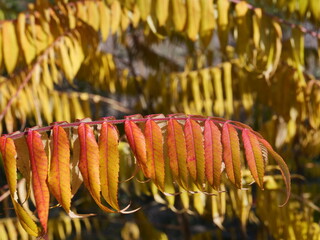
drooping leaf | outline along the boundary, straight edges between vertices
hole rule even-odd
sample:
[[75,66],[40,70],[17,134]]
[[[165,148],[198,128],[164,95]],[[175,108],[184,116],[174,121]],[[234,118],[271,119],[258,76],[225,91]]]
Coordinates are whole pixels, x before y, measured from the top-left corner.
[[146,142],[145,138],[141,130],[134,122],[127,119],[125,122],[125,131],[128,141],[129,144],[138,162],[138,163],[146,177],[150,176],[149,170],[147,167],[146,143]]
[[258,139],[255,134],[254,134],[248,129],[243,129],[242,134],[243,143],[245,152],[246,159],[248,163],[249,168],[254,179],[257,183],[259,187],[263,189],[263,179],[265,166],[264,165],[264,161],[262,153]]
[[55,125],[57,126],[53,126],[51,141],[51,156],[50,169],[48,179],[48,185],[51,192],[68,214],[70,210],[71,197],[70,174],[70,166],[69,168],[70,160],[70,146],[68,136],[64,129],[60,126]]
[[190,176],[197,185],[199,189],[203,189],[203,185],[205,181],[205,167],[204,148],[203,137],[201,128],[199,124],[194,120],[189,117],[186,121],[184,129],[187,151],[187,165]]
[[146,147],[147,153],[147,167],[150,174],[149,178],[150,177],[160,189],[162,191],[164,191],[165,169],[164,167],[163,144],[163,138],[162,134],[161,129],[155,122],[154,120],[148,119],[146,123],[145,130]]
[[1,26],[2,30],[2,39],[3,43],[2,47],[3,53],[4,63],[9,74],[11,74],[15,68],[18,60],[19,54],[19,47],[18,45],[16,33],[15,26],[12,21],[4,21]]
[[224,162],[225,162],[227,175],[229,179],[232,183],[236,185],[237,188],[241,188],[241,177],[240,148],[238,135],[237,131],[232,125],[227,122],[226,121],[223,125],[222,130],[222,136],[223,154],[223,158]]
[[42,141],[41,134],[33,130],[28,130],[27,141],[29,151],[29,155],[31,163],[32,179],[32,184],[36,205],[38,216],[41,224],[45,232],[47,231],[47,226],[49,210],[49,202],[50,198],[49,191],[47,183],[48,171],[48,158]]
[[102,195],[104,198],[114,209],[119,210],[118,197],[118,187],[119,179],[120,161],[118,147],[118,142],[119,140],[117,128],[114,125],[104,122],[101,127],[99,139],[100,164],[100,178]]
[[171,118],[168,122],[168,127],[167,129],[168,133],[167,138],[168,154],[170,161],[170,167],[174,178],[184,189],[188,189],[188,176],[187,161],[187,156],[186,143],[182,126],[178,122],[177,120]]
[[85,123],[81,123],[78,127],[78,132],[80,144],[80,151],[79,168],[83,178],[84,183],[86,187],[97,204],[101,209],[107,212],[115,212],[108,208],[101,203],[100,197],[100,193],[101,189],[100,184],[99,164],[100,160],[99,151],[99,147],[96,141],[95,136],[91,127]]
[[222,165],[222,150],[221,137],[221,133],[218,127],[209,119],[205,120],[204,134],[205,156],[205,168],[206,176],[207,180],[211,186],[215,189],[218,189],[220,185],[220,180]]
[[11,196],[14,198],[14,194],[16,193],[17,181],[17,173],[16,154],[16,150],[14,145],[14,141],[10,138],[5,137],[7,136],[2,136],[0,139],[0,150],[1,152],[4,165],[4,168],[7,179],[7,181],[9,188]]
[[280,206],[284,206],[288,201],[290,197],[291,187],[291,182],[290,173],[288,168],[282,157],[276,152],[274,151],[272,147],[265,139],[259,138],[258,137],[259,142],[264,146],[266,147],[268,151],[272,156],[278,164],[280,168],[282,174],[286,187],[286,197],[285,202]]

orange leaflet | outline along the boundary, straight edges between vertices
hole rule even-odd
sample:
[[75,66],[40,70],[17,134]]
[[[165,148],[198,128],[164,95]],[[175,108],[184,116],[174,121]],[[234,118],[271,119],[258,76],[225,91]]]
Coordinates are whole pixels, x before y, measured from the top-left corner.
[[31,164],[32,178],[32,184],[38,215],[41,224],[45,232],[47,231],[47,225],[49,209],[49,201],[50,197],[47,183],[48,169],[48,160],[43,143],[41,137],[40,133],[36,131],[28,131],[27,142]]
[[70,146],[68,136],[64,129],[60,126],[55,125],[57,126],[53,126],[53,130],[51,140],[51,157],[50,170],[48,178],[48,184],[51,192],[68,214],[70,210],[71,196],[70,173]]
[[114,209],[119,210],[118,197],[119,170],[119,163],[120,161],[118,147],[118,142],[119,140],[117,128],[113,125],[109,123],[104,122],[101,129],[99,139],[100,164],[100,178],[102,195],[104,198]]
[[237,131],[232,125],[227,122],[223,123],[222,134],[223,156],[224,163],[225,161],[227,175],[229,179],[232,183],[236,185],[237,188],[241,189],[241,173],[240,152],[240,148],[238,135]]
[[269,152],[278,164],[284,180],[286,187],[286,192],[287,196],[285,201],[281,206],[281,207],[285,205],[288,201],[290,197],[291,187],[291,179],[289,170],[286,164],[281,156],[273,150],[272,146],[264,139],[260,138],[258,138],[259,142],[267,148]]
[[263,189],[263,180],[265,167],[262,153],[259,142],[256,135],[252,133],[249,129],[243,129],[242,134],[243,143],[245,152],[246,160],[247,160],[250,171],[254,179],[257,183],[259,187]]
[[100,198],[100,190],[101,192],[100,183],[99,165],[100,159],[99,152],[99,148],[94,135],[92,128],[87,124],[81,123],[78,127],[78,132],[80,144],[80,153],[79,168],[81,173],[83,177],[84,184],[99,207],[103,210],[107,212],[115,212],[108,208],[101,203]]
[[205,167],[206,177],[209,183],[214,189],[218,189],[220,185],[221,170],[222,162],[222,153],[221,134],[219,128],[209,119],[205,121],[204,134],[205,158]]
[[187,163],[186,161],[187,157],[186,144],[184,136],[183,128],[178,122],[178,121],[174,119],[170,119],[168,122],[167,133],[168,133],[167,137],[168,155],[170,160],[169,164],[174,178],[182,188],[188,189],[188,180]]
[[203,137],[200,125],[194,120],[187,118],[184,129],[187,151],[187,165],[191,178],[196,182],[199,189],[203,189],[203,185],[205,181],[205,169],[204,148]]
[[130,147],[134,154],[138,162],[138,163],[146,177],[150,177],[150,175],[149,171],[147,167],[146,143],[146,142],[145,138],[140,128],[132,121],[128,119],[125,122],[125,131]]
[[146,147],[147,153],[147,167],[150,174],[150,178],[154,181],[161,191],[164,191],[165,170],[164,166],[163,147],[163,140],[161,128],[156,124],[154,120],[149,119],[146,123],[145,130]]

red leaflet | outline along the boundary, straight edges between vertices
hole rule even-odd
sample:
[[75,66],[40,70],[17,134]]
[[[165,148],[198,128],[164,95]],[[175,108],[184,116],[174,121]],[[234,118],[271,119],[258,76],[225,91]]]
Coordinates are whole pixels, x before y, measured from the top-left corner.
[[209,183],[214,189],[218,189],[220,185],[221,170],[222,162],[222,153],[221,134],[219,128],[209,119],[205,121],[204,134],[205,158],[205,167],[206,177]]
[[205,181],[205,169],[204,148],[203,137],[200,125],[194,120],[188,118],[186,121],[184,130],[186,142],[187,152],[187,166],[191,177],[197,184],[200,189],[203,189],[203,185]]
[[235,184],[237,188],[241,189],[241,173],[240,152],[240,148],[238,135],[237,131],[232,125],[227,122],[223,124],[222,133],[223,155],[223,159],[225,163],[227,175],[230,181],[234,184]]
[[281,207],[285,205],[288,201],[290,197],[291,187],[291,182],[290,173],[288,168],[286,164],[280,155],[274,151],[272,147],[265,139],[259,138],[258,137],[259,142],[263,145],[268,149],[268,151],[279,165],[283,178],[285,182],[286,188],[286,192],[287,196],[285,201],[281,206]]
[[259,142],[256,135],[252,133],[249,129],[243,129],[242,134],[243,143],[245,152],[246,159],[248,163],[249,168],[254,179],[257,183],[259,187],[263,189],[263,185],[264,169],[265,169],[263,157]]
[[146,147],[147,153],[147,167],[150,174],[150,178],[154,181],[161,191],[164,191],[165,167],[164,169],[163,145],[163,140],[161,128],[156,124],[154,120],[149,119],[146,123],[145,130]]
[[146,143],[146,142],[145,138],[141,130],[134,122],[127,119],[125,122],[125,131],[128,141],[129,144],[138,162],[138,163],[146,177],[150,177],[150,175],[149,171],[147,167]]
[[47,183],[48,171],[48,159],[45,150],[41,137],[40,133],[36,131],[29,131],[27,137],[27,142],[31,164],[32,176],[32,184],[36,205],[39,219],[42,226],[45,232],[47,231],[47,225],[49,209],[49,197],[50,199],[49,191]]
[[100,196],[100,190],[101,192],[100,183],[99,165],[100,159],[99,152],[99,148],[94,135],[92,128],[87,124],[81,123],[78,128],[78,132],[80,144],[80,153],[79,168],[82,175],[84,183],[86,187],[99,207],[103,210],[107,212],[114,212],[114,211],[106,207],[101,203]]
[[100,163],[100,176],[101,188],[102,194],[105,200],[115,209],[119,210],[118,197],[119,170],[119,164],[120,158],[119,160],[118,142],[119,140],[117,128],[113,125],[105,122],[102,126],[100,133],[99,141]]
[[51,141],[51,157],[50,170],[48,178],[48,184],[51,192],[68,214],[70,210],[71,195],[70,172],[70,147],[69,140],[67,134],[64,129],[60,126],[53,126]]
[[174,178],[178,183],[181,186],[185,189],[188,189],[188,177],[187,164],[186,160],[187,158],[186,143],[182,126],[178,122],[178,121],[174,119],[170,119],[168,122],[167,132],[167,136],[168,154],[170,161],[170,167]]

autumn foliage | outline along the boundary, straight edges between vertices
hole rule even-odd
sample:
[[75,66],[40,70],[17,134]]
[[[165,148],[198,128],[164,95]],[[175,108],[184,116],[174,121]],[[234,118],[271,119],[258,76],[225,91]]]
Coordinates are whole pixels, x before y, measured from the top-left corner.
[[[21,166],[17,165],[16,157],[27,153],[17,152],[16,146],[23,142],[15,143],[15,139],[24,138],[28,148],[29,158],[25,158],[24,166],[30,165],[32,176],[31,184],[36,203],[37,214],[44,233],[47,231],[47,226],[50,196],[49,191],[64,209],[69,214],[71,199],[77,190],[73,190],[75,183],[71,179],[71,173],[77,166],[80,170],[84,185],[98,206],[105,212],[116,212],[129,213],[124,209],[120,209],[118,201],[119,174],[119,154],[118,150],[119,136],[116,124],[124,123],[126,137],[136,160],[137,167],[142,171],[145,177],[151,179],[158,189],[165,194],[177,194],[166,190],[165,179],[172,175],[176,186],[190,193],[194,191],[206,192],[219,191],[221,174],[224,166],[227,177],[236,188],[242,189],[242,170],[240,142],[243,146],[245,159],[255,182],[263,189],[263,181],[265,169],[268,161],[268,153],[275,159],[279,166],[285,182],[287,195],[284,205],[288,200],[290,193],[290,173],[284,161],[273,149],[267,141],[249,127],[241,123],[212,117],[173,115],[166,117],[162,115],[152,115],[144,117],[136,115],[120,120],[109,118],[97,122],[57,123],[49,128],[31,129],[25,132],[2,136],[0,144],[5,166],[5,170],[16,212],[22,225],[29,234],[36,236],[42,235],[32,218],[23,209],[15,197],[16,192],[17,170]],[[73,150],[70,148],[68,128],[77,128],[77,137],[72,139]],[[76,165],[70,165],[70,151],[79,158]],[[98,125],[100,130],[94,130],[91,125]],[[170,167],[168,172],[164,165],[169,163]],[[101,202],[102,198],[107,202],[108,207]],[[242,142],[237,133],[241,133]]]

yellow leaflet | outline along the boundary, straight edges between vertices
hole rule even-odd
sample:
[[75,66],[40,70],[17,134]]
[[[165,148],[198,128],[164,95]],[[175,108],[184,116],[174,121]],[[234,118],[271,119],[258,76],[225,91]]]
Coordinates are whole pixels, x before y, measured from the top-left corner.
[[76,27],[75,9],[69,5],[66,5],[67,13],[68,14],[69,28],[72,29]]
[[215,95],[214,112],[215,113],[219,116],[223,116],[224,114],[224,106],[223,91],[221,77],[221,72],[220,68],[213,67],[215,68],[211,68],[210,71],[213,81],[214,91]]
[[197,40],[200,24],[201,15],[200,4],[198,0],[187,0],[187,34],[189,38],[193,41]]
[[253,19],[252,24],[253,22],[253,41],[255,48],[259,48],[260,42],[260,30],[261,24],[262,10],[260,8],[256,8],[254,11]]
[[76,2],[76,14],[77,18],[78,18],[84,21],[84,22],[88,22],[87,21],[88,18],[85,4],[82,2],[78,2],[80,1]]
[[79,101],[79,99],[76,93],[71,93],[70,96],[71,104],[72,102],[73,119],[82,119],[86,117],[83,111],[83,109]]
[[122,8],[121,17],[121,21],[120,23],[122,32],[126,32],[125,31],[128,27],[130,23],[129,15],[130,13],[128,9],[124,8],[123,10]]
[[110,9],[106,6],[104,2],[100,1],[102,2],[98,2],[98,6],[100,17],[100,31],[102,36],[102,40],[105,41],[107,40],[110,30],[110,21],[111,23],[110,14]]
[[192,90],[196,112],[198,114],[202,114],[203,102],[200,91],[200,83],[198,73],[197,71],[193,71],[188,74],[189,81],[191,81],[190,86],[191,84]]
[[160,27],[165,25],[166,21],[168,17],[168,12],[169,0],[156,0],[155,9],[155,14],[157,18],[158,22],[158,24]]
[[143,21],[147,21],[146,20],[150,13],[151,9],[151,2],[152,4],[151,0],[137,0],[137,5],[139,8],[141,16],[141,18]]
[[172,12],[170,15],[171,15],[173,24],[176,31],[181,31],[183,30],[186,23],[187,15],[186,5],[184,0],[170,0],[171,4],[170,8]]
[[[60,60],[62,64],[61,66],[63,71],[65,75],[65,76],[69,82],[70,83],[72,83],[74,75],[74,73],[72,67],[72,63],[70,57],[68,53],[67,45],[67,41],[66,40],[63,42],[61,42],[59,46],[58,46],[60,54]],[[67,38],[68,37],[64,38],[67,39]],[[73,50],[71,49],[70,49],[71,51]]]
[[234,110],[233,107],[233,89],[232,84],[231,67],[232,67],[230,62],[227,62],[223,64],[223,69],[224,85],[225,89],[226,101],[225,107],[227,116],[232,116]]
[[67,120],[63,118],[63,114],[61,110],[61,102],[58,92],[54,91],[52,94],[52,96],[53,100],[52,98],[54,108],[53,111],[54,117],[55,121],[60,121]]
[[15,68],[16,66],[19,55],[19,48],[16,34],[15,27],[12,21],[4,21],[2,24],[2,37],[3,43],[2,47],[4,59],[4,63],[7,70],[9,74],[11,74]]
[[205,204],[206,196],[202,193],[195,193],[197,194],[193,194],[193,205],[196,210],[197,211],[199,215],[203,215],[205,210]]
[[37,90],[38,94],[37,94],[40,101],[39,102],[39,103],[41,107],[42,111],[41,111],[44,117],[44,119],[48,122],[46,123],[50,123],[53,121],[52,114],[52,107],[50,104],[49,100],[48,91],[44,85],[40,85]]
[[[74,108],[70,108],[70,101],[68,97],[67,93],[62,93],[58,96],[60,96],[61,104],[59,107],[62,108],[63,117],[63,121],[71,122],[71,115],[72,113],[73,114]],[[76,118],[72,115],[72,119],[76,119]]]
[[184,111],[187,114],[191,114],[190,107],[189,109],[188,92],[188,83],[187,78],[185,73],[175,76],[179,78],[180,83],[182,92],[181,91],[182,97],[182,103]]
[[85,4],[87,8],[88,24],[91,25],[97,32],[99,29],[99,13],[96,2],[94,1],[86,1]]
[[52,80],[54,83],[58,83],[59,81],[59,75],[55,62],[55,53],[53,48],[52,47],[49,51],[49,57],[50,71],[50,75],[51,73]]
[[121,17],[122,9],[121,11],[121,6],[119,1],[114,1],[111,5],[111,34],[115,34],[118,29],[119,25],[120,25]]
[[210,0],[202,0],[200,1],[201,7],[201,11],[200,30],[200,36],[202,40],[205,44],[206,45],[210,42],[213,32],[213,31],[216,27],[216,22],[214,14],[214,6],[212,1]]
[[54,86],[53,85],[53,81],[51,77],[51,75],[49,71],[48,64],[48,58],[49,57],[45,56],[42,63],[42,81],[45,85],[48,90],[53,90]]
[[26,23],[26,17],[24,13],[20,13],[18,16],[17,21],[17,30],[20,43],[25,59],[26,63],[29,64],[30,64],[33,59],[34,59],[36,54],[35,50],[34,45],[30,43],[26,37],[26,27],[25,29]]
[[212,115],[213,101],[213,91],[212,80],[209,73],[209,69],[206,68],[200,71],[200,75],[202,80],[203,91],[204,97],[204,104],[205,112],[207,116],[211,116]]
[[227,0],[217,0],[218,18],[218,32],[221,48],[224,51],[228,43],[228,37],[229,19],[228,21],[229,16],[228,11],[229,13],[230,2]]
[[82,64],[84,59],[84,55],[83,50],[80,43],[78,42],[81,41],[77,38],[72,38],[70,44],[70,48],[74,47],[73,48],[74,51],[71,52],[70,55],[73,66],[73,71],[75,76],[77,74]]
[[309,0],[309,9],[311,12],[314,18],[319,23],[320,15],[320,5],[318,0]]
[[140,21],[140,13],[139,9],[137,5],[134,5],[132,12],[131,21],[134,28],[137,28]]
[[[236,18],[237,28],[237,46],[236,48],[241,58],[245,58],[246,57],[242,55],[246,53],[247,48],[247,44],[248,44],[251,37],[248,27],[250,23],[247,21],[249,20],[247,17],[248,7],[246,2],[242,1],[243,2],[238,3],[235,8],[237,16]],[[247,59],[243,59],[241,60],[245,62],[246,60]]]

